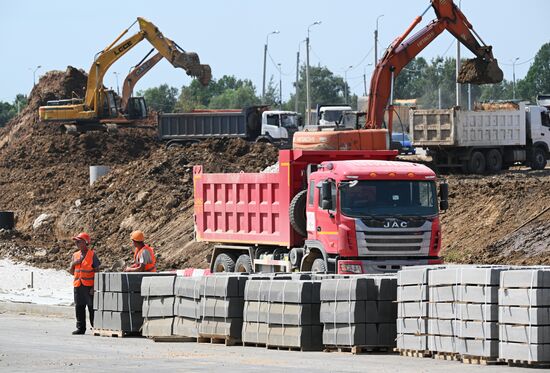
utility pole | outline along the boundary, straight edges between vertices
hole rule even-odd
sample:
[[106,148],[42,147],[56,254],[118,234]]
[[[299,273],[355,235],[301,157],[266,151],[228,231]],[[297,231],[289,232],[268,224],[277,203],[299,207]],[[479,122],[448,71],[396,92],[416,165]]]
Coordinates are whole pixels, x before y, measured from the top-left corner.
[[299,68],[300,54],[299,45],[297,53],[296,67],[296,71],[295,90],[295,112],[298,112],[299,100]]
[[366,75],[366,71],[364,71],[363,78],[364,91],[364,95],[362,96],[367,96],[367,90]]
[[383,15],[379,15],[376,20],[376,27],[374,33],[374,65],[375,67],[378,61],[378,25],[379,19],[383,17],[385,15],[381,14]]
[[43,66],[39,65],[33,70],[33,88],[36,84],[36,80],[35,78],[36,76],[36,72]]
[[515,66],[516,64],[519,59],[519,57],[517,57],[512,61],[513,71],[513,100],[517,99],[516,98],[516,83]]
[[279,107],[282,108],[282,76],[281,67],[281,63],[278,63],[277,66],[278,66],[279,74]]
[[262,99],[265,103],[265,99],[266,71],[266,63],[268,48],[268,40],[270,35],[274,34],[278,34],[281,32],[277,30],[274,30],[266,35],[266,41],[264,45],[263,67],[263,74],[262,95]]
[[439,86],[438,91],[438,109],[441,109],[442,107],[442,102],[441,89]]
[[306,121],[306,125],[310,125],[310,111],[311,107],[310,94],[310,85],[309,74],[310,66],[309,61],[310,39],[309,34],[310,36],[310,27],[321,24],[321,21],[317,21],[312,24],[308,26],[307,30],[306,47],[306,116],[307,114]]
[[348,91],[347,76],[347,72],[354,67],[351,65],[347,67],[345,70],[344,75],[344,89],[345,103],[348,104]]

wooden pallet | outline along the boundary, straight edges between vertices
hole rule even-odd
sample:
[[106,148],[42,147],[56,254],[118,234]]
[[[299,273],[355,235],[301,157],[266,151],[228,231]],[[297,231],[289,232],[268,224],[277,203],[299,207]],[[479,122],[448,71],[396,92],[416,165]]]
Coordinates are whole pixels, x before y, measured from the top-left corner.
[[149,337],[155,342],[197,342],[197,338],[192,337],[176,336],[164,336],[162,337]]
[[137,337],[141,336],[141,332],[131,332],[119,330],[103,329],[97,329],[93,328],[92,332],[94,336],[111,337],[123,338],[124,337]]
[[242,342],[234,337],[217,335],[201,335],[201,336],[197,338],[197,342],[200,343],[223,344],[225,344],[225,346],[231,346],[242,345]]
[[444,352],[432,352],[432,355],[434,359],[439,360],[456,361],[460,361],[461,359],[460,354],[456,353]]
[[496,357],[488,357],[478,356],[466,355],[462,355],[462,361],[464,364],[479,365],[500,365],[505,364]]
[[283,351],[292,351],[305,352],[314,351],[318,351],[321,349],[315,348],[308,348],[292,346],[282,346],[266,345],[267,349]]
[[511,367],[523,367],[527,368],[544,369],[550,369],[550,362],[525,361],[521,360],[517,360],[501,359],[501,361]]
[[246,347],[257,347],[266,348],[266,344],[264,343],[259,343],[243,342],[242,345]]
[[365,353],[381,353],[386,354],[391,353],[394,351],[393,347],[387,346],[378,346],[360,345],[355,346],[327,346],[322,350],[325,352],[337,352],[350,353],[355,355]]
[[395,348],[394,351],[400,354],[400,356],[410,357],[423,358],[431,358],[432,356],[432,352],[427,350],[421,350],[401,349]]

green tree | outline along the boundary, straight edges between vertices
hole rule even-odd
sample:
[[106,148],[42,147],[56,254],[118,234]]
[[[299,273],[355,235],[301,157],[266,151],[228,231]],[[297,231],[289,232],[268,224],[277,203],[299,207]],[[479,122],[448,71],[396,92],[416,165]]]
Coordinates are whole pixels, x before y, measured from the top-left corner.
[[0,102],[0,127],[5,126],[7,122],[17,115],[28,103],[28,99],[26,95],[22,94],[17,94],[12,104],[5,102]]
[[145,91],[140,91],[136,94],[139,96],[143,96],[149,108],[156,111],[167,112],[173,112],[176,102],[177,102],[178,90],[177,88],[168,86],[168,84],[159,85],[161,86],[146,89]]
[[397,78],[395,84],[395,97],[399,99],[411,99],[418,98],[424,95],[425,91],[424,83],[426,78],[428,64],[424,58],[415,58],[403,69],[402,69]]
[[524,79],[520,80],[517,84],[516,97],[534,102],[538,94],[550,93],[550,43],[545,43],[539,50],[536,55],[532,64],[529,69],[527,74]]

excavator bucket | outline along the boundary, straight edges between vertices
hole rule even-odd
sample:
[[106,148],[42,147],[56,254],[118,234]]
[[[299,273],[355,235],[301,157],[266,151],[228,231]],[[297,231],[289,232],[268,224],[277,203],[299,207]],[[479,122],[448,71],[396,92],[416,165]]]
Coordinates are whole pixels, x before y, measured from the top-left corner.
[[496,60],[487,61],[480,58],[473,58],[475,59],[470,59],[463,62],[457,78],[457,83],[469,83],[478,85],[481,84],[491,84],[500,83],[503,79],[503,73]]
[[206,85],[210,82],[211,78],[211,70],[209,65],[200,64],[200,60],[197,54],[193,52],[181,52],[177,51],[174,56],[173,60],[170,62],[176,67],[180,67],[186,70],[187,74],[191,76],[195,77],[199,80],[202,85]]

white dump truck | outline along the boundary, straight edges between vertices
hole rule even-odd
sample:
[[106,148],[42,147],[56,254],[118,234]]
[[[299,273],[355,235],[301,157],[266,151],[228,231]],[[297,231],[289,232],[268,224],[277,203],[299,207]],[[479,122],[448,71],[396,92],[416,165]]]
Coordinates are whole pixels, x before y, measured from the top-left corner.
[[423,147],[432,158],[435,165],[440,168],[458,168],[464,172],[477,174],[497,172],[517,163],[527,165],[533,169],[543,169],[550,157],[550,115],[549,108],[540,104],[538,105],[529,105],[521,103],[510,109],[502,110],[489,110],[467,111],[456,108],[441,110],[410,110],[410,133],[414,147]]

